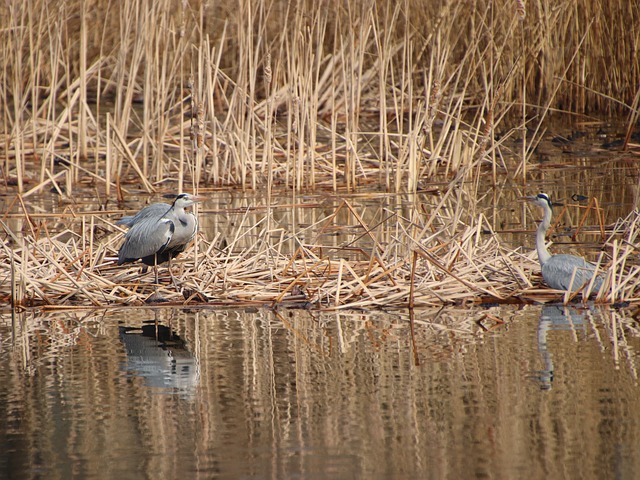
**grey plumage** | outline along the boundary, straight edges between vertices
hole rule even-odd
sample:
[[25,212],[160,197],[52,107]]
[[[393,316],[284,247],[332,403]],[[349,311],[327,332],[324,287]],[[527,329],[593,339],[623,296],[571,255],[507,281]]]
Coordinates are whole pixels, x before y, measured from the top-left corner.
[[161,218],[171,209],[172,205],[164,203],[155,203],[145,207],[133,216],[126,216],[121,218],[115,222],[118,225],[123,225],[129,228],[141,220],[148,218]]
[[[535,196],[525,198],[543,209],[544,213],[543,219],[536,232],[536,246],[543,278],[546,284],[553,289],[575,291],[590,282],[596,269],[595,265],[578,256],[567,254],[551,255],[547,248],[545,240],[546,233],[550,226],[552,215],[552,204],[548,195],[541,193]],[[598,292],[602,286],[604,280],[602,275],[598,275],[594,281],[592,292]],[[570,282],[575,270],[575,275],[573,283]]]
[[198,223],[194,213],[188,213],[184,210],[202,198],[187,194],[179,194],[172,204],[157,203],[147,206],[135,215],[121,218],[115,223],[129,227],[122,245],[119,250],[118,265],[140,260],[147,265],[156,266],[173,258],[183,251],[196,235]]

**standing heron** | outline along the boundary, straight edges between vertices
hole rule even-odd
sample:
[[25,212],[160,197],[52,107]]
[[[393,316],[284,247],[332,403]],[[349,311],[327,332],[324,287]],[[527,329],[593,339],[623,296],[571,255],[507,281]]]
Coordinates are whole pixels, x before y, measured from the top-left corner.
[[118,265],[142,260],[143,264],[155,267],[155,283],[158,284],[158,264],[169,261],[169,270],[171,277],[171,259],[185,250],[187,246],[196,235],[198,224],[196,216],[192,213],[187,213],[185,209],[197,202],[203,200],[203,198],[183,193],[176,196],[172,204],[154,203],[144,208],[135,215],[121,218],[115,223],[129,227],[124,242],[119,250]]
[[[552,215],[552,203],[548,195],[540,192],[539,195],[524,197],[529,201],[543,209],[544,213],[543,219],[536,231],[536,246],[543,279],[552,289],[576,291],[590,282],[596,270],[596,266],[581,257],[569,254],[552,255],[548,250],[545,241],[546,233],[550,227]],[[598,292],[603,284],[603,277],[599,274],[593,282],[592,292]],[[570,281],[574,275],[574,281]]]

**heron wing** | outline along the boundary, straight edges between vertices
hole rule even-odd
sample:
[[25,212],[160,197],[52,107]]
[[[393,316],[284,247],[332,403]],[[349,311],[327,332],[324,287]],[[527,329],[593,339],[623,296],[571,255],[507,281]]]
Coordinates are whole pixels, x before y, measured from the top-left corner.
[[125,240],[119,251],[119,257],[118,264],[130,262],[162,252],[171,240],[175,227],[171,220],[163,218],[156,218],[150,217],[141,219],[133,224],[125,236]]
[[129,228],[138,222],[144,220],[151,218],[160,219],[168,212],[171,207],[172,206],[165,203],[156,203],[149,205],[138,212],[133,216],[125,216],[116,221],[116,225],[123,225]]
[[[595,271],[595,266],[584,259],[577,256],[565,254],[555,255],[542,266],[542,274],[545,281],[550,287],[555,289],[576,291],[585,284],[591,281]],[[603,280],[600,275],[594,283],[593,291],[599,290]],[[571,279],[575,269],[575,276],[572,284]]]

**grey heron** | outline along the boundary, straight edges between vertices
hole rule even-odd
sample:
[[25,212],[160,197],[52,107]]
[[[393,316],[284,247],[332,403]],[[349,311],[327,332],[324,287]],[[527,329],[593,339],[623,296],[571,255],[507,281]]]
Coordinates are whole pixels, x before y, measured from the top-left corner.
[[142,260],[145,265],[154,266],[155,270],[155,283],[158,284],[158,274],[157,265],[169,261],[169,270],[171,275],[170,260],[185,250],[187,246],[196,235],[198,224],[196,216],[192,213],[187,213],[185,209],[204,198],[184,193],[176,196],[172,204],[154,203],[142,209],[135,215],[121,218],[115,223],[129,227],[124,242],[119,250],[118,265]]
[[[536,247],[543,278],[547,285],[554,289],[576,291],[590,282],[594,274],[596,266],[581,257],[569,254],[563,254],[553,255],[548,251],[545,240],[546,233],[550,226],[552,215],[552,203],[548,195],[540,192],[539,195],[524,197],[529,201],[542,208],[544,212],[543,219],[536,231]],[[603,284],[603,276],[599,274],[593,282],[592,292],[598,292]],[[570,282],[575,270],[575,275],[573,283]]]

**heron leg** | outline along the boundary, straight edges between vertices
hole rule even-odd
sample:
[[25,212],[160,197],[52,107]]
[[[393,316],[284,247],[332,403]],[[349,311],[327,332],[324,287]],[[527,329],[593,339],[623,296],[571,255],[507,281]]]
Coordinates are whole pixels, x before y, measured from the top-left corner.
[[167,301],[164,297],[161,296],[158,290],[159,284],[158,266],[157,261],[157,254],[155,254],[154,259],[155,282],[154,287],[154,293],[144,302],[149,303],[159,303]]
[[172,259],[170,255],[168,262],[168,267],[169,273],[172,283],[177,290],[179,286],[177,279],[173,276],[171,263],[172,261]]
[[157,254],[155,254],[154,257],[154,264],[155,278],[155,282],[156,292],[159,284],[159,282],[158,265],[157,262]]

